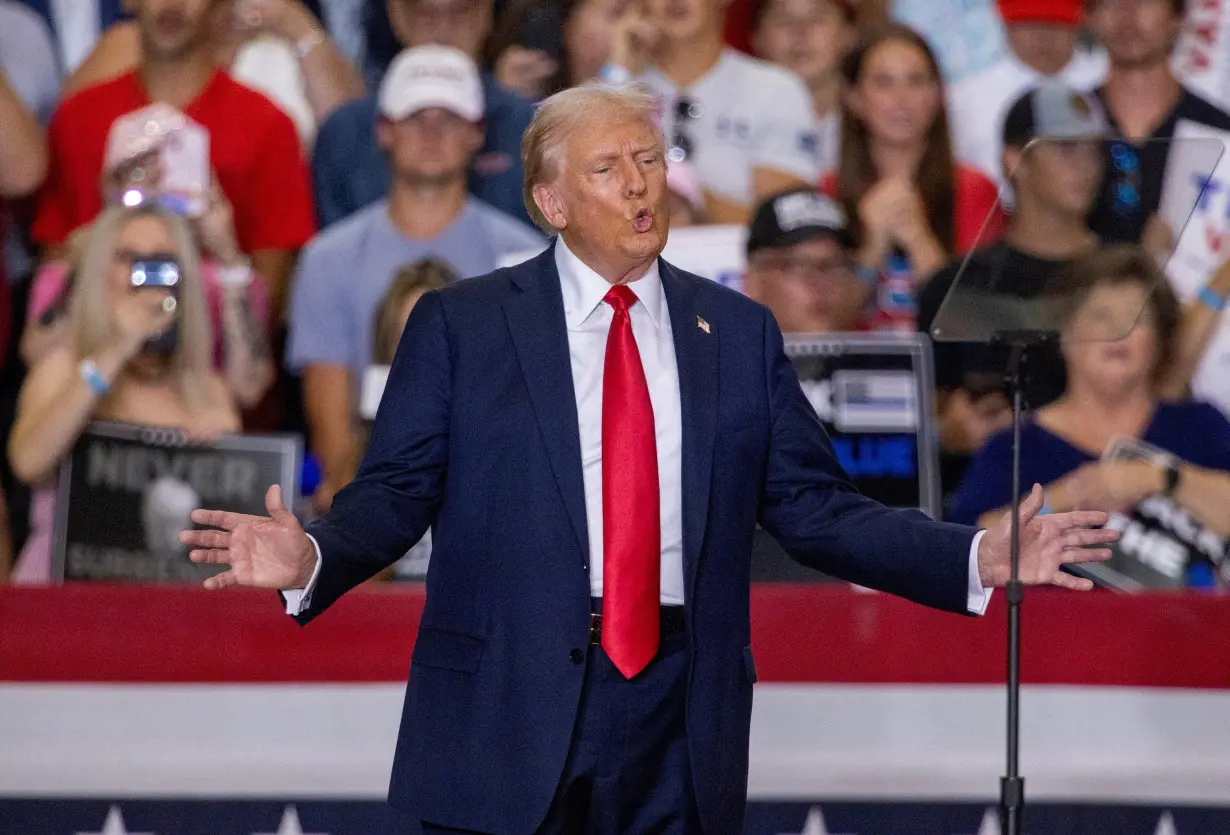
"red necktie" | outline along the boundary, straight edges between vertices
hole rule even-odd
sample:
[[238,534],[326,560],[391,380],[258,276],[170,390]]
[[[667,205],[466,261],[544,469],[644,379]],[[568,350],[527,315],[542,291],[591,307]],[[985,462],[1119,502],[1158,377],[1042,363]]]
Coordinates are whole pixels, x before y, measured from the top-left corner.
[[630,679],[646,667],[659,648],[660,560],[661,541],[660,502],[654,419],[646,378],[631,326],[629,309],[638,299],[628,286],[614,286],[603,299],[614,311],[605,353],[602,425],[603,558],[603,596],[602,647],[623,675]]

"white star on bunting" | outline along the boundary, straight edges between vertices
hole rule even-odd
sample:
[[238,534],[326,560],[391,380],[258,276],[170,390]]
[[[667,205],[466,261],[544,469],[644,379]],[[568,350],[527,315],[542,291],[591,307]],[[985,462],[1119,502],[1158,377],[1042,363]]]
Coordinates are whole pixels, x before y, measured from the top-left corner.
[[1166,810],[1159,819],[1158,825],[1154,835],[1178,835],[1177,828],[1172,814]]
[[75,835],[153,835],[153,833],[129,833],[126,829],[122,815],[118,806],[114,805],[110,808],[101,830],[99,833],[85,833],[79,832]]
[[997,810],[993,808],[988,808],[985,814],[979,829],[977,835],[1001,835],[999,818],[999,814]]
[[277,833],[256,833],[253,835],[327,835],[327,833],[304,833],[301,826],[295,805],[285,807],[283,816]]
[[[812,806],[809,811],[802,830],[796,835],[838,835],[838,833],[829,833],[820,806]],[[782,835],[795,835],[792,833],[782,833]]]

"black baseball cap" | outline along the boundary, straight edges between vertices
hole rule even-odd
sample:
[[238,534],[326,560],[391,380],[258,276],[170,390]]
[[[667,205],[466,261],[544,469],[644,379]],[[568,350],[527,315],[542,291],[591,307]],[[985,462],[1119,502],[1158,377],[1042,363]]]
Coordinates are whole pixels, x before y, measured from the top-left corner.
[[847,249],[857,246],[848,224],[846,213],[836,201],[809,188],[800,188],[783,192],[766,199],[756,210],[750,225],[746,247],[748,256],[759,250],[783,247],[820,237],[830,237]]
[[1060,82],[1050,81],[1030,90],[1015,101],[1008,110],[1003,123],[1002,138],[1005,147],[1022,148],[1034,139],[1059,140],[1101,139],[1109,136],[1111,132],[1105,112],[1097,98],[1090,94],[1078,91]]

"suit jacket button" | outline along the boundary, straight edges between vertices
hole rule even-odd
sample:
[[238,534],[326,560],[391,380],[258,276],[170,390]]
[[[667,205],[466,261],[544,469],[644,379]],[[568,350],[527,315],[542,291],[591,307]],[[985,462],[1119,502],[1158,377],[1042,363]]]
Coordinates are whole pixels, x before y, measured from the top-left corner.
[[584,654],[582,650],[578,649],[574,649],[570,651],[569,657],[573,664],[580,665],[584,659]]

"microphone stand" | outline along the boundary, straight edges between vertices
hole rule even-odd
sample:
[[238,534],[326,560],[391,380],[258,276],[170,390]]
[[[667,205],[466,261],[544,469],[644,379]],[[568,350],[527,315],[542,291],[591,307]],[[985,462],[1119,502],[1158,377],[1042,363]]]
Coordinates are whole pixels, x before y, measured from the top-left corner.
[[1021,835],[1024,806],[1024,779],[1019,772],[1020,642],[1021,608],[1024,587],[1019,577],[1020,549],[1020,513],[1021,490],[1020,477],[1021,419],[1023,408],[1024,369],[1030,350],[1058,341],[1058,334],[1050,331],[1008,331],[995,334],[990,344],[1008,347],[1010,352],[1006,380],[1012,399],[1013,419],[1010,551],[1010,578],[1005,587],[1005,597],[1008,609],[1007,725],[1006,731],[1007,751],[1006,773],[1000,780],[1000,810],[1003,835]]

